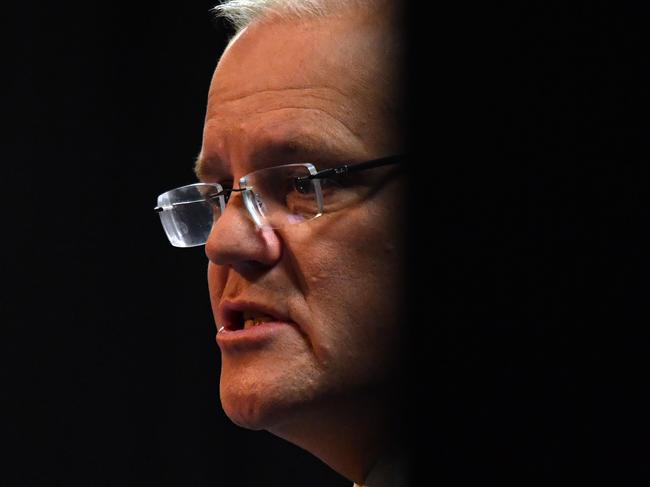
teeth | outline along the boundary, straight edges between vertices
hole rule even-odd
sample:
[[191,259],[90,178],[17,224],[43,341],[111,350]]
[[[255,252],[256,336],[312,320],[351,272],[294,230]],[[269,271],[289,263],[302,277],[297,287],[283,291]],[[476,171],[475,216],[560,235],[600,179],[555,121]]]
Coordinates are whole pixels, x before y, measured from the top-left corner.
[[261,323],[271,321],[274,319],[269,316],[258,316],[252,317],[247,311],[244,315],[244,330],[252,327],[257,326]]
[[271,319],[271,317],[267,315],[264,315],[255,311],[247,310],[243,312],[243,318],[244,320],[255,319]]

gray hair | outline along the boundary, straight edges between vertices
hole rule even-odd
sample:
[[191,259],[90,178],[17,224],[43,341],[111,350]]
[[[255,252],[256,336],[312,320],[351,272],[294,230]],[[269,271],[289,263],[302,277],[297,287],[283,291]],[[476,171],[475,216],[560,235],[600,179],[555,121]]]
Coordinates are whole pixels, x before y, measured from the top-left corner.
[[334,13],[352,6],[358,6],[371,3],[367,0],[239,0],[225,0],[210,10],[214,15],[227,19],[235,28],[237,33],[257,19],[273,15],[282,18],[300,18],[319,17]]

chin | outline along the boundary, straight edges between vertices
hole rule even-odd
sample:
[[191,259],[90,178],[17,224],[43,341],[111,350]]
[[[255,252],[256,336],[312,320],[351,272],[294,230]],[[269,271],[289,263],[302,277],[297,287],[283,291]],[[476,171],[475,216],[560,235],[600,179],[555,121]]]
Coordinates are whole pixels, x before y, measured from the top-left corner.
[[296,416],[313,408],[318,402],[318,398],[324,395],[323,378],[312,375],[303,368],[298,371],[294,368],[251,367],[241,363],[233,363],[223,360],[220,381],[220,397],[223,410],[232,422],[244,428],[255,430],[270,430],[279,425],[290,423]]
[[230,380],[222,374],[220,386],[220,397],[222,406],[225,413],[232,422],[241,427],[253,430],[269,429],[285,419],[288,413],[295,409],[296,404],[289,396],[286,391],[282,391],[270,384],[262,382],[259,378],[250,380],[245,377],[238,377],[234,380]]
[[259,430],[266,429],[272,426],[273,422],[272,418],[274,414],[270,409],[266,401],[262,400],[256,394],[232,394],[221,389],[221,402],[224,412],[233,423],[241,427],[253,430]]

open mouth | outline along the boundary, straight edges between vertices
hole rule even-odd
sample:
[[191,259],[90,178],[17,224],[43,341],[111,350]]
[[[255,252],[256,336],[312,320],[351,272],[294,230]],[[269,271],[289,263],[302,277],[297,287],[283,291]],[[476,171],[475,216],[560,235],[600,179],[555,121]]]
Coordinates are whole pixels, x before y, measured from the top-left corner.
[[242,314],[241,321],[243,321],[242,329],[247,329],[252,328],[258,326],[264,322],[277,321],[275,318],[267,315],[257,313],[254,311],[244,311]]
[[260,310],[257,306],[253,307],[249,305],[242,305],[227,303],[223,305],[221,312],[221,321],[225,329],[229,331],[248,330],[262,325],[269,322],[286,322],[287,320],[279,317],[266,310]]
[[[288,338],[296,332],[304,336],[298,324],[291,320],[287,312],[281,312],[274,306],[268,306],[259,302],[245,301],[235,301],[223,300],[218,307],[217,314],[218,331],[216,337],[217,342],[223,352],[242,353],[247,352],[259,352],[279,340],[294,339],[298,337]],[[283,305],[282,301],[272,301],[279,305]],[[305,335],[304,339],[309,340]]]

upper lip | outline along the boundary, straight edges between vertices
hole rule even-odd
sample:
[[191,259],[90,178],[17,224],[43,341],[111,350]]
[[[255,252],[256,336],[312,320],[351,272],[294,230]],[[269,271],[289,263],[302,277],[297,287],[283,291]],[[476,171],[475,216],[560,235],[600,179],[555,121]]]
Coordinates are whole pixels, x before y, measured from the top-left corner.
[[229,300],[225,300],[218,306],[217,318],[220,326],[222,326],[227,330],[233,330],[241,328],[240,324],[243,323],[243,315],[246,311],[255,313],[261,315],[272,317],[274,320],[286,322],[292,321],[286,315],[275,308],[262,303],[246,300],[239,300],[233,301]]

